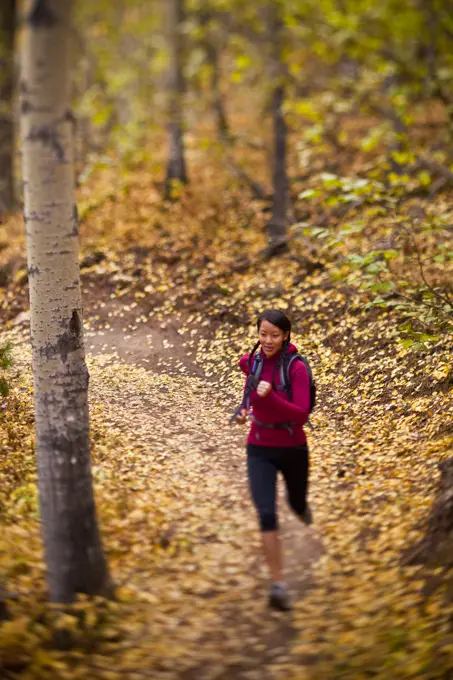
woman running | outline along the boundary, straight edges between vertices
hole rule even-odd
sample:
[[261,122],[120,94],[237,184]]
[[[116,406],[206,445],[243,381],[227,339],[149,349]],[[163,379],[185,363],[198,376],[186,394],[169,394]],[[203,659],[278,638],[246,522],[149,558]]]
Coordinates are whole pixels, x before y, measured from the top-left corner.
[[[313,521],[306,500],[309,467],[306,437],[302,427],[308,419],[310,408],[310,379],[308,369],[302,360],[295,360],[290,363],[289,376],[290,390],[282,389],[282,366],[284,361],[288,362],[291,354],[297,354],[297,348],[290,342],[291,322],[283,312],[274,309],[264,311],[258,318],[258,341],[250,354],[243,355],[238,365],[248,377],[243,401],[235,421],[244,424],[250,415],[251,427],[247,442],[247,461],[250,490],[259,518],[264,553],[272,581],[269,600],[270,606],[286,612],[292,608],[283,578],[281,549],[276,510],[276,487],[277,473],[281,472],[285,480],[288,502],[292,509],[307,525]],[[259,377],[254,379],[257,374],[256,361],[261,363]]]

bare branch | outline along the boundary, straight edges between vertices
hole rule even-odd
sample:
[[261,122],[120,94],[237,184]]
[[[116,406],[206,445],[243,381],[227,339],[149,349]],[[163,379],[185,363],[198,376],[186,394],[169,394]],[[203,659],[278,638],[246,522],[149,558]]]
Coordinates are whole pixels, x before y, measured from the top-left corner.
[[[415,238],[411,230],[406,226],[402,225],[403,229],[408,235],[412,243],[416,255],[420,273],[423,282],[427,288],[435,297],[435,298],[448,305],[453,307],[453,301],[449,298],[448,294],[443,294],[434,288],[432,284],[428,282],[426,276],[420,251]],[[423,300],[423,304],[432,307],[442,314],[446,314],[443,309],[430,304]],[[453,314],[453,312],[446,315],[450,318]]]
[[260,183],[249,176],[247,172],[230,157],[227,157],[227,165],[232,174],[248,185],[251,190],[253,195],[257,200],[270,201],[272,197]]

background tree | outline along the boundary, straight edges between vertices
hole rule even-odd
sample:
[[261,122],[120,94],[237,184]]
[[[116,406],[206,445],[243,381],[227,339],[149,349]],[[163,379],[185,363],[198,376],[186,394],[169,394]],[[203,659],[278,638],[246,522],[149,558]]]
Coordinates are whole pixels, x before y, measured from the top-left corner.
[[16,0],[3,0],[0,9],[0,211],[12,210],[14,203],[14,175],[13,171],[14,155],[13,97],[14,69],[14,43],[16,19]]
[[76,115],[77,164],[81,171],[90,167],[107,149],[114,149],[120,159],[128,162],[145,150],[146,141],[151,133],[160,132],[169,120],[164,113],[163,101],[165,90],[164,78],[168,69],[165,58],[166,45],[162,35],[162,25],[163,3],[144,4],[138,0],[97,0],[93,3],[81,2],[74,5],[74,108]]
[[2,585],[0,583],[0,622],[3,621],[7,620],[9,618],[9,614],[5,601],[5,593]]
[[276,254],[286,247],[287,237],[288,186],[287,163],[287,127],[284,115],[285,91],[285,69],[283,59],[284,42],[283,37],[284,22],[283,17],[283,8],[280,0],[270,0],[265,9],[269,56],[268,68],[271,91],[271,101],[270,105],[273,123],[273,164],[272,181],[273,187],[271,217],[267,225],[267,230],[269,243],[268,254],[272,255]]
[[175,180],[184,184],[188,181],[186,169],[184,146],[184,133],[183,129],[184,121],[183,111],[184,105],[185,82],[184,75],[184,45],[183,26],[185,14],[184,0],[166,0],[168,45],[170,65],[168,77],[169,131],[169,158],[166,177],[166,195],[171,195],[172,186]]
[[221,66],[220,62],[221,54],[221,48],[223,41],[223,36],[219,25],[222,18],[225,19],[225,15],[216,14],[209,6],[209,3],[205,2],[198,11],[198,18],[202,35],[201,42],[206,56],[206,60],[209,70],[212,104],[215,115],[217,134],[221,141],[228,141],[230,138],[230,132],[228,120],[221,88]]
[[23,147],[23,170],[31,319],[32,365],[34,382],[39,500],[51,601],[71,602],[77,592],[93,594],[104,593],[109,589],[109,577],[97,525],[90,464],[88,399],[88,373],[85,361],[82,326],[82,311],[78,261],[78,224],[74,193],[74,176],[71,135],[69,46],[72,0],[35,0],[27,6],[22,52],[21,77],[21,131]]

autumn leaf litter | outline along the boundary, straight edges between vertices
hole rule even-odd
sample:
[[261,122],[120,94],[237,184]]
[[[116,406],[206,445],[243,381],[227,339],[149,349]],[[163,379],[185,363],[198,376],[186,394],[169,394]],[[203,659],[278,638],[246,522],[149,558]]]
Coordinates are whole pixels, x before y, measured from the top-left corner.
[[[94,475],[100,522],[111,570],[118,587],[118,599],[112,603],[79,601],[84,618],[45,605],[44,569],[40,544],[32,448],[31,383],[26,329],[11,322],[1,338],[13,339],[16,364],[9,409],[17,408],[14,428],[3,423],[2,439],[9,456],[0,466],[2,515],[0,566],[15,597],[10,605],[15,619],[4,625],[0,639],[0,658],[9,677],[45,678],[51,668],[54,677],[133,678],[151,677],[250,678],[443,678],[453,669],[453,644],[450,631],[451,605],[442,586],[427,595],[423,588],[431,572],[425,565],[403,566],[400,553],[422,537],[439,477],[438,463],[451,454],[452,433],[448,426],[453,410],[448,346],[440,341],[434,351],[416,356],[396,343],[394,312],[364,312],[356,289],[342,289],[333,283],[328,268],[295,284],[295,265],[290,256],[235,273],[234,264],[241,253],[253,261],[263,246],[261,216],[253,212],[240,191],[229,201],[212,189],[204,221],[195,215],[204,180],[182,197],[182,204],[161,207],[152,191],[144,196],[140,174],[122,202],[101,203],[84,224],[87,248],[96,245],[107,257],[85,271],[86,341],[89,357]],[[319,385],[320,403],[313,417],[315,432],[309,435],[312,467],[311,496],[316,522],[314,534],[284,513],[287,548],[296,545],[296,556],[288,556],[296,606],[288,621],[266,609],[266,577],[261,564],[255,516],[247,496],[242,432],[226,424],[241,389],[242,377],[234,367],[240,354],[253,343],[253,320],[264,305],[289,308],[296,323],[295,341],[310,358]],[[70,649],[55,649],[52,636],[57,629],[69,630]],[[158,337],[161,350],[167,343],[165,358],[151,351],[147,369],[148,335]],[[141,352],[125,355],[125,335],[143,339]],[[139,233],[144,252],[123,256]],[[166,227],[143,233],[143,224],[161,220]],[[237,225],[237,211],[251,220],[248,231]],[[198,375],[186,361],[188,352],[206,376]],[[104,277],[103,297],[96,288],[96,277]],[[169,262],[162,261],[162,253],[174,254]],[[213,233],[212,213],[220,225]],[[445,585],[452,574],[442,572]],[[23,472],[17,477],[15,460]]]

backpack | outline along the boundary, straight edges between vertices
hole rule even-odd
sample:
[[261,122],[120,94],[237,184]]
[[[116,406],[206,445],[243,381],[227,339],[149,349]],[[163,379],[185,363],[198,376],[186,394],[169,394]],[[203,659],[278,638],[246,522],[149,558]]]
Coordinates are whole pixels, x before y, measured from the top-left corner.
[[[311,414],[316,404],[316,397],[317,387],[313,377],[312,370],[306,358],[297,352],[289,355],[285,354],[282,362],[280,366],[280,385],[275,389],[285,391],[292,402],[292,389],[290,377],[290,367],[294,361],[299,360],[303,362],[307,369],[309,377],[310,401],[309,414]],[[250,403],[250,395],[257,386],[259,382],[263,366],[263,359],[261,351],[254,355],[252,364],[252,357],[249,358],[249,366],[250,372],[245,387],[243,400],[240,405],[231,418],[230,422],[233,422],[243,408],[249,409]],[[311,423],[308,420],[308,424],[312,427]]]

